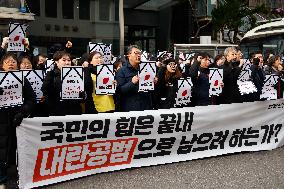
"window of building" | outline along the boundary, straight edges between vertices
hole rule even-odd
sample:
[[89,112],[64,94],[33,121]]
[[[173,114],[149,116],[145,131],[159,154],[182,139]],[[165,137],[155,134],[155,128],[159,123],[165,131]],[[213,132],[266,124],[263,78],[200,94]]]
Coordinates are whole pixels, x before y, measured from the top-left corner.
[[62,15],[64,19],[73,19],[74,17],[74,0],[62,0]]
[[79,0],[79,19],[85,20],[89,20],[90,18],[90,0]]
[[55,18],[57,17],[57,0],[46,0],[45,3],[45,13],[46,17],[50,17]]
[[111,0],[100,0],[99,3],[99,19],[102,21],[109,21],[110,19],[110,10]]
[[40,16],[40,1],[38,0],[26,0],[27,13],[28,12],[34,13],[36,16]]

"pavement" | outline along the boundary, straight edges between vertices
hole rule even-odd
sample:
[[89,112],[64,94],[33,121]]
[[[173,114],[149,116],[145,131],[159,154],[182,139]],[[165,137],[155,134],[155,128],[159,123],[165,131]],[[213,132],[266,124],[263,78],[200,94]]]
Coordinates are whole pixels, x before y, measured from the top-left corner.
[[44,189],[97,189],[155,189],[208,189],[243,189],[247,188],[262,189],[284,189],[284,147],[283,147],[270,151],[248,152],[232,154],[208,158],[183,162],[147,167],[130,169],[94,175],[44,187]]

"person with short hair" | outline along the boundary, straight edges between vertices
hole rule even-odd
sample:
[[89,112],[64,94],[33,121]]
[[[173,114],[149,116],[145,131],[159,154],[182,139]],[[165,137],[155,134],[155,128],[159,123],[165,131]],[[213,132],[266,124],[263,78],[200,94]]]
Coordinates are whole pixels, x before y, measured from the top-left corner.
[[20,70],[28,70],[26,69],[31,70],[33,66],[32,65],[30,57],[26,56],[22,56],[20,57],[19,58]]
[[71,55],[68,53],[64,51],[57,51],[53,56],[53,60],[55,61],[55,65],[54,69],[48,72],[45,78],[42,86],[42,90],[44,98],[46,101],[48,107],[49,115],[52,116],[76,115],[82,114],[82,110],[80,104],[80,100],[61,100],[60,94],[61,94],[62,83],[61,78],[61,71],[62,67],[69,66],[71,66]]
[[252,58],[251,61],[252,64],[250,68],[251,72],[251,79],[257,89],[257,92],[251,94],[249,98],[246,99],[247,103],[249,101],[258,101],[260,100],[260,96],[262,92],[263,84],[264,86],[265,77],[265,73],[263,69],[264,62],[263,57],[261,51],[258,51],[254,53]]
[[139,69],[139,65],[141,61],[141,51],[138,46],[134,45],[130,45],[127,49],[127,60],[125,64],[118,71],[116,76],[117,82],[117,92],[121,99],[121,111],[127,112],[130,111],[140,111],[153,109],[152,98],[151,92],[138,92],[139,86],[139,79],[138,75]]
[[227,47],[224,51],[224,55],[226,59],[223,66],[223,80],[224,86],[222,90],[222,92],[220,96],[221,101],[220,103],[224,104],[237,103],[241,103],[242,101],[242,97],[239,90],[237,83],[238,78],[241,72],[241,68],[240,63],[237,59],[237,51],[235,47]]
[[[34,109],[36,102],[36,96],[30,84],[26,78],[23,82],[24,84],[22,89],[22,93],[24,101],[22,105],[4,108],[0,108],[0,139],[1,137],[0,144],[0,188],[5,185],[8,178],[7,175],[7,168],[11,165],[15,165],[16,161],[16,127],[20,125],[23,119],[30,116]],[[13,71],[17,71],[19,67],[18,66],[17,57],[12,53],[7,53],[3,55],[3,56],[0,62],[0,70],[6,72]],[[3,95],[4,89],[0,87],[0,95]]]
[[193,84],[192,95],[192,105],[201,106],[206,106],[211,104],[211,101],[209,95],[210,84],[209,83],[209,77],[210,69],[209,71],[210,58],[209,54],[205,53],[199,53],[199,57],[200,61],[198,64],[193,64],[191,68],[190,69],[190,76],[192,80]]

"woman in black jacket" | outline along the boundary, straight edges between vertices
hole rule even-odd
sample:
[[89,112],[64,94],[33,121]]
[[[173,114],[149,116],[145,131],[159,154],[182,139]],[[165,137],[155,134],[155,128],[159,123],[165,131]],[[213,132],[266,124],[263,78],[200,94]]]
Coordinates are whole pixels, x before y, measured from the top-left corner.
[[61,100],[61,96],[60,95],[62,86],[61,75],[61,71],[62,67],[67,66],[71,66],[71,55],[68,53],[64,51],[58,51],[54,54],[53,59],[56,64],[54,69],[47,73],[42,86],[42,90],[44,98],[46,101],[48,108],[50,117],[51,116],[77,115],[82,114],[82,109],[80,104],[81,100]]
[[182,76],[182,75],[179,69],[178,69],[176,61],[171,58],[166,60],[162,63],[166,66],[161,67],[158,72],[158,80],[156,90],[157,97],[156,100],[156,108],[165,109],[173,108],[175,104],[176,94],[178,90],[178,81]]
[[[24,79],[23,92],[23,96],[24,100],[23,105],[4,108],[0,108],[0,186],[4,184],[7,180],[7,166],[15,164],[16,150],[16,127],[21,124],[23,118],[27,117],[31,114],[36,103],[36,96],[30,84],[27,79]],[[0,63],[0,67],[1,71],[14,71],[18,70],[17,59],[15,55],[11,53],[7,53],[3,55]],[[2,88],[0,88],[0,96],[6,91]]]
[[210,84],[209,83],[209,72],[210,74],[209,66],[210,62],[208,53],[201,53],[199,54],[200,58],[200,62],[195,62],[191,67],[189,72],[189,76],[191,77],[193,84],[193,89],[192,93],[193,99],[192,105],[202,106],[206,106],[211,104],[211,101],[209,95]]

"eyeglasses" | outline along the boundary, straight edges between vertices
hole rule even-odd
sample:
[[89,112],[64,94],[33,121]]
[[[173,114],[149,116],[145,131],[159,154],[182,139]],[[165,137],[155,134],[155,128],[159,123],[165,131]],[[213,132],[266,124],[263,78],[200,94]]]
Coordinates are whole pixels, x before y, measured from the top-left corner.
[[139,51],[134,51],[133,53],[136,55],[140,55],[143,54]]
[[16,64],[18,62],[16,60],[12,59],[5,59],[7,60],[3,61],[4,64],[8,64],[11,63]]

